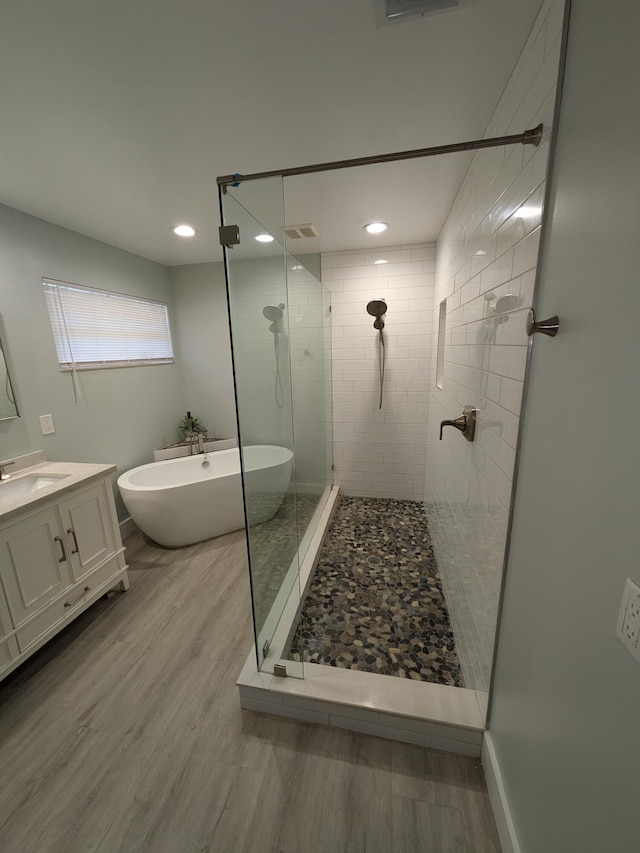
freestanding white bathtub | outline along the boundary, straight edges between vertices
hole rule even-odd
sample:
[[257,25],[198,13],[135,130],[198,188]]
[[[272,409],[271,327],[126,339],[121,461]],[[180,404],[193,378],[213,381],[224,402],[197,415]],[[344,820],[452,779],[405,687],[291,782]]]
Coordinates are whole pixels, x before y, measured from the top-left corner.
[[[158,544],[173,548],[189,545],[242,528],[245,522],[242,496],[240,458],[238,447],[226,450],[152,463],[134,468],[122,474],[117,481],[125,506],[140,529]],[[293,468],[293,453],[286,448],[266,445],[244,447],[245,482],[250,523],[260,523],[273,517],[280,507],[288,490]]]

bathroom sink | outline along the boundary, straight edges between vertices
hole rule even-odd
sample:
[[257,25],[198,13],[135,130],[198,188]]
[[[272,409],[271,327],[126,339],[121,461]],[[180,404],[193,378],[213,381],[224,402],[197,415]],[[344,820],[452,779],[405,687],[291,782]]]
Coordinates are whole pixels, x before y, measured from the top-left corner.
[[0,508],[21,498],[29,495],[41,489],[54,484],[68,475],[35,474],[20,476],[8,481],[4,481],[0,483]]

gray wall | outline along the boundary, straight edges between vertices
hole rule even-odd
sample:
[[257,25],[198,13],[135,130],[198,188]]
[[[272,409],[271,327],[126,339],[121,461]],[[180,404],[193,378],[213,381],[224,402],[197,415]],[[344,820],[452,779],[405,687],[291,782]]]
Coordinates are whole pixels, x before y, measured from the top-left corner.
[[504,609],[500,632],[490,733],[523,853],[616,853],[638,849],[638,711],[640,707],[640,666],[616,639],[615,626],[626,576],[640,582],[638,509],[640,397],[637,392],[640,244],[637,233],[640,187],[638,153],[640,118],[635,96],[640,86],[638,51],[640,10],[635,3],[582,0],[573,3],[565,87],[552,181],[549,229],[543,239],[539,317],[559,313],[562,327],[557,339],[535,338]]
[[[172,302],[167,267],[0,205],[0,309],[5,347],[10,360],[21,419],[0,422],[0,459],[40,449],[52,460],[116,463],[121,471],[152,459],[152,450],[176,439],[175,427],[183,408],[180,366],[170,365],[87,371],[79,374],[83,397],[76,403],[71,375],[60,371],[42,289],[42,276]],[[53,435],[41,436],[38,415],[52,413],[56,431]]]
[[172,330],[183,380],[182,394],[183,408],[199,418],[207,428],[210,436],[221,438],[236,437],[236,422],[224,266],[221,262],[170,267],[169,274],[174,304],[174,320]]

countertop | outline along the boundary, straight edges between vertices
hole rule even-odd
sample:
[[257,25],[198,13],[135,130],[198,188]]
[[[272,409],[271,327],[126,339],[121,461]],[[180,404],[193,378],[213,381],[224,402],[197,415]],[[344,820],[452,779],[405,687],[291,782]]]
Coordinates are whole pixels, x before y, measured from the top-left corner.
[[86,485],[92,481],[117,470],[117,466],[113,464],[58,462],[45,461],[27,467],[15,466],[15,473],[8,471],[11,475],[9,480],[0,482],[0,496],[5,484],[11,484],[34,474],[42,477],[53,476],[61,478],[56,482],[45,486],[27,494],[18,496],[14,499],[0,505],[0,524],[4,524],[10,518],[27,509],[36,508],[42,503],[72,488]]

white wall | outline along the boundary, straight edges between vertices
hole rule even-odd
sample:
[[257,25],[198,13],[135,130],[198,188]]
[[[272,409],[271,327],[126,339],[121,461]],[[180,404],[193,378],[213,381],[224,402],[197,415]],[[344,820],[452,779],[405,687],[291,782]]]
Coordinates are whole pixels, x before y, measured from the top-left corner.
[[615,638],[616,618],[626,576],[640,583],[638,506],[640,398],[638,394],[638,319],[640,311],[638,216],[640,115],[636,95],[640,85],[638,46],[640,11],[636,3],[580,0],[572,6],[565,83],[553,175],[548,231],[543,239],[539,317],[559,313],[562,328],[555,339],[536,337],[534,344],[503,612],[500,630],[490,731],[522,853],[618,853],[638,849],[638,799],[640,666]]
[[[361,251],[322,254],[322,280],[331,292],[332,310],[333,388],[335,481],[349,495],[422,500],[424,487],[425,430],[428,383],[431,365],[431,345],[435,246],[425,245],[383,247],[366,253]],[[373,328],[374,318],[366,312],[367,302],[378,298],[386,299],[388,307],[385,322],[386,367],[382,410],[379,406],[378,332]],[[378,259],[386,259],[389,263],[376,265]]]
[[223,438],[235,437],[237,432],[228,322],[228,314],[224,268],[221,262],[170,267],[169,273],[174,309],[173,333],[182,379],[183,408],[192,412],[207,428],[210,437]]
[[[42,448],[48,459],[116,463],[121,470],[152,460],[152,449],[174,439],[176,421],[182,408],[179,366],[167,365],[81,372],[82,399],[75,401],[71,375],[59,371],[41,280],[42,276],[171,302],[167,267],[0,205],[0,311],[3,321],[4,341],[12,367],[16,393],[22,415],[21,419],[0,422],[0,459]],[[52,413],[56,432],[47,436],[41,436],[38,415]]]
[[[488,691],[527,347],[524,316],[532,301],[548,152],[558,70],[563,0],[546,0],[484,136],[514,134],[543,122],[547,131],[540,147],[518,145],[477,151],[438,240],[433,341],[437,340],[439,304],[446,298],[446,327],[443,389],[436,388],[434,372],[429,401],[425,501],[466,685],[484,692]],[[445,428],[443,440],[438,440],[439,421],[458,417],[466,403],[479,409],[475,442],[469,444],[453,427]],[[508,312],[500,300],[507,295],[513,296]]]

